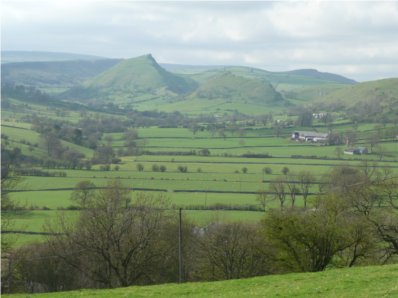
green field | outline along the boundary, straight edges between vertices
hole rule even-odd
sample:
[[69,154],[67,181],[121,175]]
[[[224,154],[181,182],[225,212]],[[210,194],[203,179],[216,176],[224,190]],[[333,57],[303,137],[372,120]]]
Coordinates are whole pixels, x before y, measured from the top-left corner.
[[[360,173],[340,168],[357,179],[359,174],[374,175],[369,181],[378,178],[395,179],[398,175],[397,78],[359,83],[341,76],[309,69],[283,72],[271,72],[250,67],[228,66],[200,66],[159,65],[150,54],[136,58],[102,60],[86,57],[89,61],[51,62],[2,66],[5,81],[15,83],[2,87],[1,133],[2,155],[2,173],[16,174],[18,183],[4,190],[15,206],[2,211],[2,236],[8,250],[31,249],[31,244],[53,239],[55,233],[61,232],[60,219],[75,224],[81,213],[79,203],[72,199],[78,183],[89,180],[97,193],[117,178],[130,192],[131,203],[143,194],[165,199],[168,204],[161,207],[166,216],[176,220],[181,209],[183,227],[194,226],[199,233],[218,227],[220,223],[242,222],[253,226],[269,219],[272,209],[308,207],[306,215],[312,216],[315,205],[328,189],[328,179],[338,167],[347,166],[354,168]],[[364,224],[365,237],[359,234],[347,253],[366,260],[355,268],[339,269],[333,260],[323,272],[277,275],[226,281],[155,285],[102,290],[84,290],[61,293],[34,294],[35,297],[312,297],[398,297],[398,265],[361,267],[361,264],[374,264],[380,247],[374,248],[365,241],[376,242],[374,232]],[[257,257],[249,261],[258,263],[259,250],[265,249],[267,258],[280,258],[286,261],[282,246],[273,246],[271,237],[256,248]],[[311,131],[329,134],[328,142],[322,143],[291,140],[295,131]],[[362,155],[347,155],[343,150],[368,147],[370,153]],[[278,259],[262,267],[268,272],[279,272]],[[300,181],[308,171],[312,177],[307,193]],[[275,187],[277,181],[282,181],[284,196]],[[34,297],[31,293],[4,297]],[[27,292],[36,287],[35,282],[25,286]],[[329,234],[327,228],[316,233],[324,236]],[[221,245],[229,246],[228,240],[222,240]],[[284,235],[282,227],[274,233]],[[353,227],[359,224],[353,215]],[[385,208],[385,203],[380,201],[378,207]],[[291,234],[297,234],[296,224]],[[311,249],[306,245],[302,253]],[[193,273],[190,280],[198,280]],[[344,259],[345,255],[333,257]]]
[[316,273],[301,273],[269,276],[227,281],[178,284],[172,284],[138,287],[137,286],[107,290],[83,290],[57,293],[37,294],[4,295],[4,297],[334,297],[398,297],[398,265],[386,265],[384,266],[360,267],[340,269],[333,269]]
[[[101,170],[101,165],[94,165],[90,170],[54,169],[40,169],[47,172],[65,172],[65,177],[24,176],[16,187],[18,191],[10,193],[10,197],[20,205],[29,209],[30,215],[15,217],[16,227],[27,231],[40,232],[46,218],[53,218],[58,209],[69,209],[74,203],[69,199],[76,184],[83,180],[90,180],[99,187],[105,186],[109,180],[117,178],[122,180],[124,185],[132,189],[132,195],[143,190],[153,194],[164,193],[174,208],[183,207],[189,217],[204,226],[217,212],[210,210],[196,210],[201,208],[252,207],[260,209],[256,196],[258,190],[269,190],[270,181],[281,176],[284,166],[293,174],[305,170],[311,172],[318,182],[336,166],[345,165],[362,167],[364,160],[377,163],[377,167],[385,167],[398,174],[398,141],[383,137],[383,133],[397,128],[392,124],[361,123],[354,125],[337,111],[333,113],[335,118],[331,128],[336,132],[355,131],[357,136],[356,146],[369,146],[371,134],[380,133],[380,143],[378,148],[383,154],[374,153],[362,156],[337,154],[347,146],[324,146],[314,143],[303,143],[290,140],[291,132],[297,130],[314,130],[325,133],[330,129],[317,119],[312,128],[282,127],[277,138],[271,123],[250,125],[244,120],[238,120],[232,125],[226,115],[237,112],[249,114],[272,113],[273,121],[295,121],[297,115],[290,115],[283,105],[266,106],[257,102],[227,101],[215,98],[197,100],[193,98],[179,100],[146,94],[140,94],[140,101],[134,103],[132,107],[142,110],[159,109],[171,112],[175,110],[191,115],[212,114],[216,119],[216,123],[224,125],[223,131],[202,129],[196,132],[184,127],[138,127],[137,145],[145,154],[134,156],[123,156],[120,163],[111,165],[109,172]],[[24,155],[39,159],[48,156],[40,134],[32,130],[32,115],[75,124],[86,118],[115,117],[104,112],[92,111],[82,112],[44,106],[8,98],[11,107],[1,111],[2,115],[1,132],[8,138],[2,140],[7,148],[19,147]],[[273,79],[280,82],[280,89],[286,92],[296,91],[298,98],[288,99],[301,105],[307,100],[299,97],[319,86],[320,79],[289,74],[274,74]],[[222,220],[257,220],[262,216],[261,212],[219,210]],[[103,133],[101,142],[106,145],[111,136],[111,146],[116,151],[125,148],[125,133]],[[239,76],[256,79],[270,75],[263,71],[245,68],[231,68],[231,72]],[[89,160],[95,152],[91,149],[62,141],[62,145],[83,153]],[[195,80],[204,82],[214,75],[219,75],[218,70],[192,75]],[[342,85],[322,80],[322,90],[341,89]],[[20,235],[17,244],[43,238],[39,235]],[[260,154],[268,157],[248,159],[247,154]],[[320,185],[316,183],[309,189],[313,193],[317,193]],[[166,167],[164,172],[153,171],[155,165]],[[278,208],[278,200],[268,203],[270,208]],[[199,155],[204,148],[209,150],[209,156]],[[296,205],[303,205],[302,198],[298,195]],[[179,171],[180,166],[187,167],[186,174]],[[139,163],[145,167],[143,171],[136,170]],[[271,173],[265,174],[263,168],[268,168]],[[128,119],[128,115],[119,115],[124,119]],[[207,123],[200,123],[204,128]]]
[[[132,189],[132,196],[137,192],[145,191],[155,194],[163,192],[174,208],[183,207],[188,217],[201,225],[207,224],[211,219],[251,221],[258,221],[261,217],[263,212],[243,211],[227,211],[195,210],[199,208],[209,208],[230,206],[245,208],[249,206],[261,208],[256,199],[257,190],[269,190],[269,182],[282,174],[282,168],[287,167],[292,174],[305,170],[310,171],[318,181],[335,167],[343,164],[358,167],[363,167],[363,160],[378,162],[378,167],[386,167],[398,174],[398,143],[387,139],[381,144],[387,154],[381,158],[376,154],[360,156],[343,155],[338,157],[336,153],[336,146],[321,146],[317,144],[295,142],[290,140],[291,129],[283,129],[281,137],[275,137],[272,129],[265,127],[245,130],[245,134],[240,137],[227,130],[225,138],[212,134],[208,131],[199,131],[194,135],[188,128],[170,128],[149,127],[138,129],[139,139],[142,149],[156,154],[122,157],[117,170],[113,164],[110,171],[103,171],[98,164],[89,170],[55,169],[44,169],[50,172],[64,172],[67,177],[46,177],[24,176],[16,188],[19,191],[10,193],[11,198],[20,205],[32,210],[24,216],[15,216],[16,228],[31,232],[41,232],[46,219],[55,217],[57,209],[67,209],[75,204],[69,199],[75,186],[80,180],[89,180],[99,187],[105,186],[109,180],[119,178],[125,186]],[[39,134],[31,130],[29,124],[9,115],[2,123],[2,133],[8,136],[9,146],[19,146],[24,154],[42,157],[47,154],[42,147]],[[357,126],[358,144],[366,146],[368,133],[374,131],[374,124],[361,124]],[[124,146],[124,133],[108,133],[103,137],[112,136],[112,146],[116,149]],[[43,235],[18,235],[17,245],[41,239]],[[170,152],[198,152],[202,149],[209,149],[211,156],[186,155],[170,155]],[[93,155],[93,150],[63,142],[67,146],[71,146],[89,157]],[[270,158],[248,158],[241,155],[248,154],[268,154]],[[153,165],[164,166],[166,170],[162,172],[153,171]],[[348,123],[335,127],[342,131],[351,127]],[[278,208],[278,201],[274,200],[267,205],[271,208]],[[315,183],[309,191],[316,193],[320,186]],[[177,169],[181,166],[187,166],[187,173],[182,173]],[[298,194],[296,205],[303,205],[302,198]],[[143,171],[136,170],[139,163],[145,167]],[[27,143],[38,144],[33,151]],[[264,174],[264,168],[269,168],[272,173]]]

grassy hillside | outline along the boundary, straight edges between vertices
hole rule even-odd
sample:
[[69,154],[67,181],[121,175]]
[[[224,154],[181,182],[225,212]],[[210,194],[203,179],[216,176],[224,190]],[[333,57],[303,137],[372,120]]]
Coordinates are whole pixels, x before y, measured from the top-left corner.
[[120,61],[116,59],[107,59],[105,60],[93,60],[85,61],[81,60],[69,61],[43,62],[25,62],[4,64],[0,67],[2,71],[1,76],[2,82],[9,83],[20,84],[38,87],[70,87],[96,75],[111,67]]
[[[247,279],[213,282],[174,284],[121,288],[109,290],[85,290],[59,293],[39,294],[33,297],[152,297],[273,297],[398,297],[398,265],[389,265],[387,266],[359,267],[347,269],[335,269],[317,273],[304,273],[259,277]],[[20,295],[4,295],[4,297],[30,297],[33,295],[22,294]]]
[[257,68],[238,66],[198,66],[176,65],[165,64],[165,68],[176,73],[186,74],[200,82],[205,82],[211,77],[227,71],[235,75],[253,79],[265,80],[272,84],[277,91],[283,94],[285,98],[304,100],[306,101],[311,100],[351,84],[357,83],[352,80],[336,74],[320,72],[313,69],[307,69],[279,72],[272,72]]
[[[97,57],[64,54],[60,53],[43,53],[19,52],[17,56],[6,61],[28,61],[32,60],[37,62],[27,62],[2,64],[2,81],[33,86],[51,93],[61,93],[61,99],[75,100],[98,99],[112,102],[117,105],[124,105],[133,103],[138,110],[157,109],[164,111],[172,111],[180,108],[174,104],[186,98],[187,109],[181,108],[185,112],[191,112],[192,106],[195,113],[238,110],[250,114],[254,111],[258,111],[258,107],[248,106],[247,102],[256,103],[271,102],[280,100],[278,93],[295,104],[319,98],[344,87],[355,83],[354,81],[338,75],[309,69],[280,72],[272,72],[257,68],[236,66],[197,66],[166,64],[159,65],[151,55],[146,55],[126,60],[108,59],[101,60]],[[199,85],[201,90],[191,94]],[[192,102],[188,99],[200,99]],[[182,97],[190,93],[188,98]],[[198,106],[199,101],[204,103]],[[216,110],[212,107],[217,104]],[[205,110],[200,110],[203,105]]]
[[392,78],[390,79],[386,79],[367,82],[362,83],[351,86],[346,87],[331,93],[323,98],[322,101],[326,103],[333,103],[338,102],[348,107],[354,106],[360,102],[366,102],[375,101],[379,102],[393,101],[398,102],[398,78]]
[[276,83],[284,83],[295,84],[301,83],[314,84],[331,83],[352,84],[356,83],[354,80],[335,74],[323,72],[313,69],[303,69],[290,71],[276,72],[267,71],[262,69],[242,66],[194,66],[170,64],[162,64],[163,67],[168,70],[176,73],[187,74],[198,74],[206,72],[213,72],[227,71],[249,77],[266,78],[269,82]]
[[396,119],[398,112],[398,78],[393,78],[387,79],[361,83],[352,86],[348,86],[335,91],[321,98],[317,102],[318,104],[330,110],[345,110],[353,114],[357,114],[362,121],[374,117],[390,118],[390,120]]
[[248,101],[256,103],[274,103],[281,102],[283,99],[281,95],[273,88],[271,84],[264,80],[253,78],[249,78],[235,75],[231,72],[223,72],[211,77],[198,88],[191,96],[192,97],[211,99],[222,99],[230,101],[244,102]]
[[85,86],[89,88],[100,89],[107,91],[113,91],[144,92],[150,93],[161,89],[165,89],[178,94],[186,93],[190,91],[195,87],[195,83],[190,80],[173,74],[160,67],[150,54],[141,57],[124,60],[113,67],[107,70],[95,77],[85,83]]
[[296,70],[285,72],[286,74],[295,75],[299,75],[315,79],[323,80],[331,82],[346,84],[354,84],[357,82],[353,80],[340,75],[324,72],[319,72],[318,70],[314,69],[299,69],[301,70]]

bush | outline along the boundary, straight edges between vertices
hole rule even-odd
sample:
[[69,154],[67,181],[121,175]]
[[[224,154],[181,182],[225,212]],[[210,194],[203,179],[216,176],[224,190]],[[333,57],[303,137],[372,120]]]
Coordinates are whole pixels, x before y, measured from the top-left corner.
[[100,171],[110,171],[111,166],[108,164],[106,165],[101,165],[100,167]]
[[178,166],[177,170],[178,168],[178,172],[179,170],[181,173],[185,173],[189,171],[188,170],[187,166]]
[[281,171],[284,175],[287,175],[289,172],[289,168],[287,167],[283,167]]
[[266,167],[264,168],[263,169],[263,173],[268,174],[272,174],[272,169],[270,167]]

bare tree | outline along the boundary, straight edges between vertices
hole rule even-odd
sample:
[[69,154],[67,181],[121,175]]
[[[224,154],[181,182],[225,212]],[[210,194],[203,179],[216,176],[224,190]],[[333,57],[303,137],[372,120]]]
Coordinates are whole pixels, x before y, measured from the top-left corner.
[[307,200],[309,193],[311,185],[314,183],[315,179],[313,175],[309,172],[307,171],[302,171],[297,174],[298,181],[298,187],[301,194],[303,198],[304,206],[304,208],[307,208]]
[[202,271],[202,276],[207,276],[207,278],[212,280],[223,279],[233,279],[252,276],[266,272],[265,259],[267,257],[259,253],[259,238],[254,228],[240,223],[233,223],[229,224],[214,224],[208,228],[204,235],[199,239],[199,244],[201,249],[200,264],[199,270]]
[[299,190],[297,184],[295,180],[297,175],[291,174],[288,176],[287,176],[285,181],[288,194],[289,194],[291,201],[291,207],[294,207],[295,205],[296,197],[298,194]]
[[268,197],[267,192],[263,189],[261,189],[257,191],[256,201],[260,204],[261,207],[264,211],[265,213],[268,202]]
[[[151,282],[151,268],[160,263],[161,253],[157,248],[156,243],[161,234],[161,228],[167,217],[163,212],[165,205],[164,197],[155,197],[141,193],[131,202],[131,192],[117,180],[109,182],[106,189],[101,190],[96,196],[89,208],[83,210],[78,220],[73,225],[66,219],[60,221],[61,232],[56,241],[51,242],[54,254],[63,259],[69,264],[78,269],[86,275],[93,281],[108,287],[126,286],[142,282],[142,281]],[[70,256],[70,250],[79,252],[78,256]]]
[[94,183],[90,181],[86,180],[84,180],[76,184],[75,189],[72,193],[71,196],[71,200],[75,202],[82,208],[86,208],[92,201],[95,197],[96,193],[95,188],[96,187]]
[[129,129],[129,130],[125,132],[125,146],[127,147],[126,152],[129,155],[133,155],[137,153],[138,151],[137,143],[138,135],[137,131],[133,130],[134,129]]
[[286,198],[286,177],[284,176],[280,177],[279,177],[272,181],[271,182],[269,186],[270,187],[270,191],[274,194],[275,198],[279,200],[280,204],[280,208],[283,209]]
[[375,165],[371,165],[367,163],[363,163],[361,169],[352,168],[347,166],[336,168],[331,172],[329,186],[329,191],[334,193],[344,198],[348,205],[365,219],[372,224],[374,233],[378,235],[380,247],[383,247],[384,255],[380,257],[385,261],[389,260],[393,255],[398,256],[398,218],[397,214],[398,200],[398,178],[394,176],[392,172],[388,170],[380,171],[375,171]]

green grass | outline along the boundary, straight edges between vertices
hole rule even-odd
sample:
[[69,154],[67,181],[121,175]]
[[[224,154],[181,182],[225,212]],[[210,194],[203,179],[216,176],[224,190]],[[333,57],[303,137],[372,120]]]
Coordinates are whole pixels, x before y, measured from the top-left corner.
[[[72,220],[76,219],[78,215],[78,211],[68,211],[46,210],[36,210],[32,211],[26,210],[28,211],[22,211],[14,212],[11,214],[7,213],[1,215],[10,218],[10,224],[7,228],[7,230],[15,231],[32,232],[38,233],[47,232],[47,228],[49,224],[54,228],[56,228],[56,223],[61,214],[65,214],[65,218]],[[27,234],[13,233],[3,235],[11,244],[15,248],[35,242],[41,242],[45,240],[47,236],[43,234]]]
[[11,199],[18,204],[25,207],[30,208],[42,208],[44,207],[52,209],[60,208],[66,208],[73,203],[70,198],[72,191],[33,191],[15,192],[9,194]]
[[[280,175],[283,167],[288,167],[290,172],[309,171],[319,178],[336,166],[346,164],[353,166],[361,166],[361,160],[378,160],[379,156],[372,154],[365,156],[353,156],[343,155],[341,160],[333,159],[320,159],[318,157],[337,158],[334,146],[321,146],[314,144],[293,142],[289,138],[292,128],[287,128],[282,131],[282,136],[278,138],[274,137],[274,131],[267,127],[254,127],[247,129],[242,137],[227,131],[225,140],[217,134],[213,135],[208,131],[198,131],[195,135],[187,128],[168,128],[148,127],[137,129],[140,137],[139,143],[144,145],[144,150],[155,152],[199,150],[206,147],[210,150],[211,156],[201,156],[147,155],[123,157],[118,171],[114,170],[114,164],[111,171],[101,171],[99,165],[95,165],[91,170],[43,169],[47,171],[61,171],[66,173],[67,177],[24,177],[17,188],[22,191],[10,193],[11,198],[23,206],[36,209],[49,208],[53,211],[32,211],[32,215],[16,218],[17,226],[31,231],[42,231],[42,226],[48,217],[53,218],[57,208],[66,208],[74,204],[70,199],[73,187],[82,180],[90,180],[98,186],[105,186],[108,181],[115,178],[121,178],[124,184],[134,189],[141,188],[148,189],[150,193],[156,194],[155,189],[163,189],[173,205],[177,207],[227,205],[258,205],[255,192],[261,189],[268,190],[269,184],[265,180],[271,180]],[[2,121],[2,133],[9,136],[10,147],[19,146],[24,154],[40,157],[46,156],[46,152],[41,148],[39,134],[30,130],[30,124],[20,120],[29,112],[17,113],[6,111]],[[185,211],[188,216],[199,224],[205,224],[214,219],[226,221],[231,220],[256,221],[262,216],[262,212],[230,211]],[[381,145],[388,154],[379,165],[391,167],[394,172],[398,174],[398,142],[384,141]],[[81,114],[74,112],[64,114],[36,105],[28,105],[35,113],[57,119],[79,121]],[[366,144],[366,138],[375,128],[375,124],[358,124],[358,144]],[[109,133],[113,138],[112,145],[116,148],[124,146],[124,133]],[[246,158],[238,156],[247,153],[271,154],[273,158]],[[43,238],[41,236],[32,236],[20,235],[17,245]],[[353,129],[352,124],[343,121],[334,129],[338,131]],[[167,166],[167,172],[153,172],[151,167],[155,164]],[[22,140],[40,145],[32,151],[27,144],[21,144]],[[85,153],[89,158],[92,154],[92,150],[81,147],[75,149]],[[181,173],[177,170],[180,165],[188,167],[188,173]],[[314,156],[319,159],[304,158],[292,158],[291,155]],[[272,175],[263,175],[262,170],[268,166],[272,171]],[[136,167],[139,162],[145,166],[144,172],[138,172]],[[212,102],[204,100],[201,104],[217,104],[217,100]],[[302,199],[298,195],[296,205],[302,204]],[[277,207],[278,203],[274,201],[269,207]],[[241,173],[244,167],[248,169],[248,174]],[[65,146],[76,147],[69,143],[63,142]],[[317,192],[318,186],[314,185],[312,191]],[[246,124],[238,122],[238,126]],[[15,105],[18,101],[11,100]],[[325,127],[319,127],[320,132]],[[253,192],[251,194],[238,192]],[[387,124],[386,129],[392,128]]]
[[[11,230],[29,232],[46,232],[49,223],[52,227],[56,227],[58,218],[63,214],[70,220],[74,220],[79,216],[79,211],[34,210],[32,211],[25,211],[12,214],[10,227],[6,229]],[[183,217],[199,226],[205,226],[212,222],[241,222],[258,223],[264,215],[264,212],[248,211],[213,210],[183,210]],[[4,235],[2,236],[11,240],[13,247],[17,248],[17,247],[34,242],[43,242],[48,236],[41,234],[17,234],[13,233]],[[173,213],[174,211],[170,210],[169,212]]]
[[[11,147],[16,146],[24,147],[28,146],[25,144],[21,144],[21,142],[28,142],[32,145],[39,146],[33,148],[34,150],[29,153],[25,151],[28,149],[26,147],[23,153],[39,157],[44,157],[47,153],[44,151],[40,134],[34,131],[20,126],[18,127],[14,127],[4,126],[2,122],[1,130],[3,134],[9,136],[9,142],[11,143]],[[88,148],[84,147],[62,140],[61,142],[64,147],[68,147],[82,153],[87,157],[92,157],[94,152],[93,150]]]
[[[64,211],[52,210],[36,210],[32,211],[27,211],[17,212],[11,215],[13,221],[11,230],[16,230],[34,232],[41,232],[45,231],[44,226],[55,221]],[[79,212],[77,211],[65,211],[68,218],[74,219],[78,216]]]
[[334,269],[316,273],[298,273],[250,278],[246,279],[214,282],[203,282],[180,284],[170,284],[150,286],[137,286],[107,290],[83,290],[59,293],[37,294],[4,295],[4,297],[99,297],[334,297],[398,297],[398,265],[387,265],[385,266],[377,266]]
[[117,93],[132,93],[136,95],[135,93],[155,93],[160,89],[168,89],[178,93],[183,93],[189,91],[194,85],[193,81],[189,80],[166,71],[158,65],[151,55],[146,55],[135,58],[123,60],[114,66],[87,81],[85,85],[91,88],[97,88]]
[[281,97],[275,90],[269,82],[253,77],[250,78],[228,72],[220,72],[209,78],[199,86],[199,88],[189,97],[201,99],[203,98],[208,99],[213,99],[218,98],[234,102],[234,101],[241,102],[252,102],[260,104],[272,103],[278,101],[282,101]]

